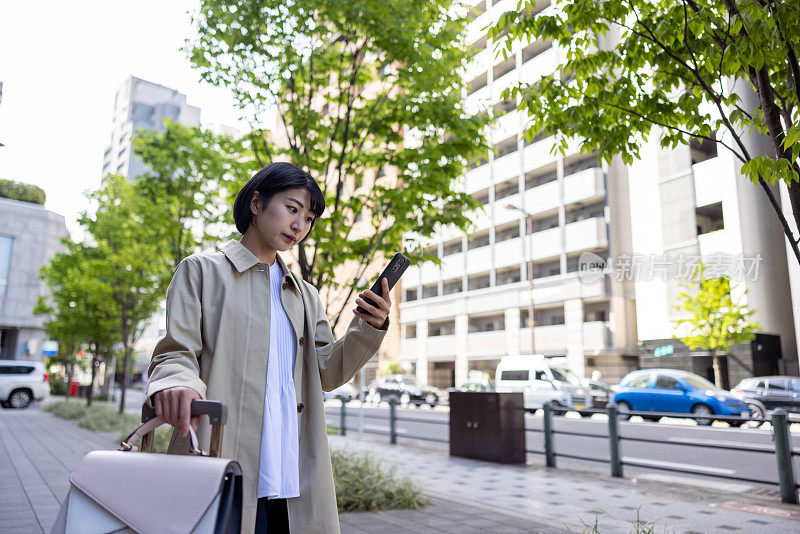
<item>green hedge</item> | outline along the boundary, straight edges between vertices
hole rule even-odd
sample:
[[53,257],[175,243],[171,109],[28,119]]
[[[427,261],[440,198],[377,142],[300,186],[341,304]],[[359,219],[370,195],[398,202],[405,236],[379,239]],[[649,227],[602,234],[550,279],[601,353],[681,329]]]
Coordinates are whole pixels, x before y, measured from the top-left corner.
[[37,204],[44,205],[46,198],[45,192],[37,186],[32,185],[5,179],[0,179],[0,198],[4,198]]

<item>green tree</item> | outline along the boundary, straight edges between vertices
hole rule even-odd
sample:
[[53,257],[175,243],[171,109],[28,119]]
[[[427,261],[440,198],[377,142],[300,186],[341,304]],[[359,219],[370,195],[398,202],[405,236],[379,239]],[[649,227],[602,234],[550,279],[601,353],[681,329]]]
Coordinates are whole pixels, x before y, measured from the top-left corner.
[[[467,162],[487,153],[482,131],[488,120],[486,114],[468,114],[462,104],[463,81],[458,72],[470,54],[465,38],[466,10],[451,0],[377,0],[358,2],[339,0],[203,0],[195,17],[198,37],[188,46],[192,62],[205,81],[230,89],[254,129],[249,136],[249,150],[259,166],[278,159],[289,159],[321,181],[330,212],[316,223],[313,236],[299,248],[299,267],[303,278],[318,287],[327,287],[328,302],[342,301],[342,308],[328,311],[335,324],[351,295],[371,282],[364,279],[365,270],[374,256],[389,256],[405,248],[415,261],[423,258],[418,239],[432,235],[438,225],[453,225],[464,230],[470,223],[467,212],[479,206],[458,184]],[[340,284],[334,272],[344,264],[356,266],[354,276]],[[266,132],[269,109],[277,109],[278,121],[274,132]],[[352,230],[360,220],[368,221],[373,230],[363,237]]]
[[227,136],[217,135],[210,131],[166,120],[164,132],[140,130],[133,139],[134,152],[145,162],[148,171],[136,179],[136,188],[161,215],[159,224],[150,229],[169,245],[173,270],[183,258],[195,252],[203,241],[220,239],[227,231],[223,223],[231,210],[227,207],[229,195],[225,193],[228,184],[242,184],[253,171],[253,164],[245,155],[241,143]]
[[386,376],[394,374],[404,374],[405,371],[400,361],[395,359],[389,359],[382,362],[380,372],[381,376]]
[[[489,34],[501,41],[506,54],[516,39],[551,41],[563,49],[565,59],[556,72],[531,83],[513,87],[503,96],[518,98],[519,107],[530,114],[529,136],[542,133],[561,136],[557,147],[563,151],[570,137],[582,139],[584,151],[597,150],[599,157],[609,160],[617,154],[628,164],[638,157],[642,143],[655,135],[663,147],[674,147],[694,140],[715,144],[730,151],[742,165],[741,173],[763,188],[799,262],[798,236],[794,235],[770,186],[782,181],[788,186],[794,221],[800,228],[800,169],[797,162],[800,151],[800,126],[797,121],[800,98],[800,67],[797,56],[800,45],[800,13],[795,2],[724,0],[624,0],[616,3],[593,0],[555,0],[553,9],[540,14],[542,5],[550,2],[522,0],[517,11],[506,12]],[[754,153],[744,137],[754,131],[768,136],[772,154]]]
[[115,339],[121,344],[122,378],[120,409],[122,414],[125,401],[128,374],[134,345],[141,335],[147,320],[158,308],[172,274],[171,268],[172,251],[164,240],[160,239],[158,225],[162,223],[160,210],[123,177],[113,175],[104,179],[101,189],[89,195],[98,206],[93,216],[84,212],[79,221],[87,230],[96,244],[94,248],[99,258],[96,277],[109,285],[110,290],[109,309],[113,310]]
[[[35,314],[49,316],[44,325],[48,336],[59,343],[58,355],[51,360],[65,365],[69,385],[76,365],[85,366],[77,357],[77,351],[86,345],[92,354],[91,369],[91,385],[93,385],[98,367],[106,358],[114,341],[116,311],[112,297],[112,289],[107,280],[103,278],[104,260],[98,253],[97,249],[65,239],[66,250],[55,255],[50,262],[41,268],[39,276],[49,288],[49,298],[40,296],[34,309]],[[94,390],[90,387],[86,404],[91,406]]]
[[746,290],[739,299],[733,299],[729,277],[706,277],[705,267],[699,263],[699,286],[688,285],[678,296],[678,309],[687,312],[688,317],[676,320],[676,328],[685,328],[686,335],[678,338],[692,350],[700,349],[709,351],[712,356],[715,384],[719,388],[723,387],[719,361],[719,355],[726,354],[733,345],[754,339],[755,333],[760,327],[758,323],[751,320],[754,310],[750,310],[742,302],[746,300]]

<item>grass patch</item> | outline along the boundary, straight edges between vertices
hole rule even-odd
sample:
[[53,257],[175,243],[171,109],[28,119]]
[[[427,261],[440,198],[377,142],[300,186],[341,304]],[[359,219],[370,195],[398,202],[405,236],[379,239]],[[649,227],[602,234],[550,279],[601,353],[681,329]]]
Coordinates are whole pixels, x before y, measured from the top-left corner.
[[331,450],[331,455],[337,500],[338,512],[357,512],[396,509],[416,509],[429,505],[430,501],[423,493],[408,477],[398,478],[393,467],[385,471],[380,463],[367,454],[360,454]]
[[[141,418],[137,415],[128,413],[119,414],[116,407],[103,404],[97,404],[87,407],[85,401],[76,399],[51,402],[43,406],[42,410],[50,412],[60,418],[77,420],[79,426],[93,431],[110,432],[117,432],[119,443],[140,425]],[[168,426],[163,426],[156,429],[154,443],[153,452],[165,453],[168,447],[172,428]]]
[[330,435],[337,435],[341,434],[340,428],[337,426],[333,424],[329,423],[327,423],[327,434]]

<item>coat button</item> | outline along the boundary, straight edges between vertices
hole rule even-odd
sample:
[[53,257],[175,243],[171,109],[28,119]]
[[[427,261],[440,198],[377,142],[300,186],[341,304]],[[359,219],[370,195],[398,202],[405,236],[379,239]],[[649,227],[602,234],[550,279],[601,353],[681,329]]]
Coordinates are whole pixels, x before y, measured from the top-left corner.
[[301,403],[298,403],[297,407],[297,411],[298,413],[302,413],[304,409],[304,405],[301,401]]
[[285,290],[288,288],[288,282],[284,282],[282,285],[282,289]]
[[299,345],[302,346],[304,345],[304,337],[301,337],[299,340]]

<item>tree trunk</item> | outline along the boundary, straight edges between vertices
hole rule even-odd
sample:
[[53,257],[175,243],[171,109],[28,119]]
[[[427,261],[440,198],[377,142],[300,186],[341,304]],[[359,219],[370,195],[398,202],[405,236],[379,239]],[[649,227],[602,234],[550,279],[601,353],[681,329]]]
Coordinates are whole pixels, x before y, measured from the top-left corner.
[[74,373],[74,364],[70,363],[65,364],[67,375],[67,388],[65,396],[67,399],[71,397],[71,386],[72,380]]
[[716,387],[721,389],[723,386],[721,371],[717,349],[712,349],[712,363],[714,374],[714,379]]
[[128,368],[130,356],[131,349],[128,347],[124,347],[124,355],[122,368],[121,389],[121,396],[119,410],[120,414],[124,413],[128,373]]
[[93,355],[92,364],[91,375],[91,379],[89,387],[87,393],[87,407],[91,406],[93,398],[93,390],[96,378],[98,368],[100,363],[100,359],[95,355]]

